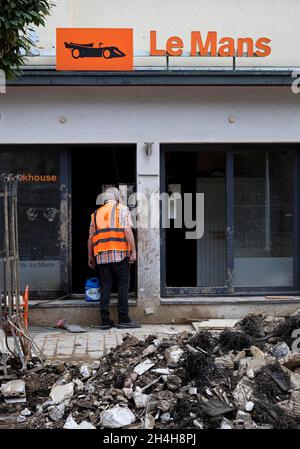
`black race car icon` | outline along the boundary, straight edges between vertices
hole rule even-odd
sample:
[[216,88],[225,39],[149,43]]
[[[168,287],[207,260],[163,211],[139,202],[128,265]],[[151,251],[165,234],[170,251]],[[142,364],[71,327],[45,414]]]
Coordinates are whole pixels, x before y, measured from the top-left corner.
[[104,47],[100,46],[104,43],[99,43],[99,47],[94,47],[94,43],[83,44],[79,44],[71,42],[65,42],[65,48],[70,48],[73,59],[92,57],[102,57],[107,59],[123,57],[127,55],[117,47],[113,46]]

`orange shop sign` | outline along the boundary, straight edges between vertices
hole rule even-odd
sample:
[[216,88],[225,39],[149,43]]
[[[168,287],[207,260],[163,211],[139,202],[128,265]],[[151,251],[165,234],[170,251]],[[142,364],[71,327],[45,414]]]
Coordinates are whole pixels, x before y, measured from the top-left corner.
[[56,31],[56,51],[57,55],[56,66],[57,70],[108,71],[112,71],[125,70],[123,71],[133,70],[133,30],[125,28],[118,29],[104,28],[58,28]]
[[[223,37],[219,37],[217,31],[210,31],[205,34],[198,31],[191,31],[190,40],[189,55],[192,56],[231,57],[236,56],[246,56],[251,57],[255,56],[260,57],[265,57],[270,55],[271,51],[270,43],[271,39],[264,37],[260,37],[256,39],[249,37],[240,37],[236,39],[229,36]],[[180,36],[172,36],[167,39],[164,48],[159,48],[157,42],[157,31],[150,31],[150,56],[163,56],[167,55],[174,56],[181,56],[186,46],[183,40]]]
[[[116,29],[112,28],[58,28],[56,41],[57,53],[57,70],[124,71],[133,70],[133,29],[125,28]],[[175,35],[168,37],[164,45],[158,44],[157,31],[153,30],[150,33],[150,56],[182,56],[184,51],[188,50],[189,56],[231,57],[235,56],[266,57],[271,54],[271,39],[267,37],[239,37],[235,38],[228,36],[220,37],[216,31],[209,31],[205,33],[198,31],[191,31],[189,42],[185,42],[180,36]]]

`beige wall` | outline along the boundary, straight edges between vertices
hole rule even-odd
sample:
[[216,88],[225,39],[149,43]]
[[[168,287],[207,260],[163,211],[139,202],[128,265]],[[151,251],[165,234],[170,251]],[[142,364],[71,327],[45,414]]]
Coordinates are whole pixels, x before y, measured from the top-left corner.
[[[47,26],[38,30],[40,53],[54,51],[55,45],[55,27],[132,27],[134,31],[134,47],[135,53],[149,51],[149,32],[153,29],[158,31],[158,43],[163,44],[170,35],[180,35],[187,44],[188,51],[190,31],[195,30],[205,33],[210,30],[216,30],[220,37],[228,36],[237,37],[250,37],[257,38],[263,36],[271,38],[272,54],[266,58],[243,59],[238,62],[239,65],[288,66],[300,66],[300,27],[299,0],[186,0],[77,0],[55,0],[56,6],[51,17],[47,20]],[[197,59],[192,61],[193,65],[226,65],[230,64],[230,59],[219,58],[212,60],[208,58]],[[36,57],[30,59],[30,63],[54,64],[55,58]],[[159,58],[143,60],[139,58],[135,61],[135,65],[143,65],[162,64]],[[189,63],[188,58],[181,59],[173,64],[185,65]]]

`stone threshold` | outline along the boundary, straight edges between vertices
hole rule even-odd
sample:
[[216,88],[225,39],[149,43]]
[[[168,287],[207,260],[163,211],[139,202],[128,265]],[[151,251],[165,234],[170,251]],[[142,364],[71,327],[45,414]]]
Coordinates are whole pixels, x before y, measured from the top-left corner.
[[227,296],[221,297],[215,296],[207,297],[203,296],[193,297],[168,297],[160,298],[160,303],[163,305],[228,305],[235,305],[239,304],[246,305],[261,305],[282,304],[280,305],[289,304],[300,304],[300,296],[290,295],[284,295],[284,299],[280,298],[281,295],[265,295],[261,296]]

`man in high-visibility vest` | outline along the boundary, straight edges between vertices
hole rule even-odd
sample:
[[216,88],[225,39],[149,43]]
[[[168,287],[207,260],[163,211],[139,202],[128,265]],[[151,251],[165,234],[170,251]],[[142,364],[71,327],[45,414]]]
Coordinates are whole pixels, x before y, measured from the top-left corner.
[[114,324],[110,318],[109,309],[110,297],[113,275],[116,277],[118,288],[118,311],[119,319],[118,328],[137,328],[141,325],[129,317],[128,303],[129,271],[130,265],[136,261],[136,249],[134,237],[132,230],[132,222],[129,210],[122,202],[119,190],[114,187],[109,187],[102,196],[104,202],[103,206],[98,209],[92,214],[90,228],[88,244],[88,265],[93,269],[98,265],[100,280],[100,289],[101,293],[100,308],[102,322],[100,326],[101,329],[110,329]]

